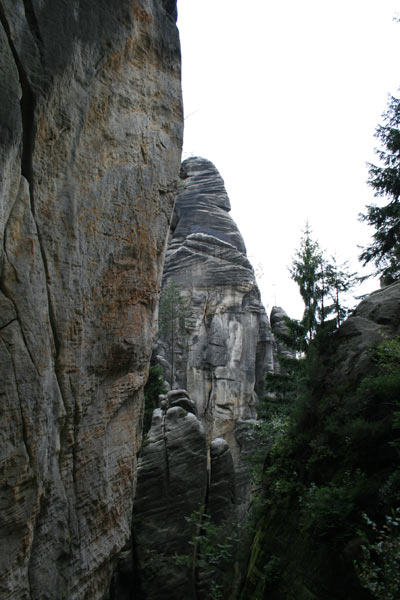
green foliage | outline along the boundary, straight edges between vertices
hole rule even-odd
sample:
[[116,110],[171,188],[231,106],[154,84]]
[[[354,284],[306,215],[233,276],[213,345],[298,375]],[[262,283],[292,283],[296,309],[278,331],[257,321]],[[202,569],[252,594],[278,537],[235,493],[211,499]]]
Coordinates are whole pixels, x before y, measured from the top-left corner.
[[300,323],[295,321],[288,325],[293,342],[290,347],[307,352],[309,345],[319,329],[325,325],[329,317],[334,316],[336,326],[339,326],[349,311],[342,302],[343,295],[351,291],[358,280],[355,273],[350,273],[348,263],[338,264],[333,256],[329,262],[325,257],[317,241],[312,240],[310,227],[307,223],[301,241],[300,248],[296,253],[290,269],[291,277],[297,284],[305,306],[303,317]]
[[160,365],[152,365],[149,369],[148,379],[144,388],[145,405],[144,416],[144,421],[143,432],[146,433],[149,429],[151,424],[151,420],[154,409],[158,407],[160,395],[165,393],[166,391],[162,369]]
[[307,222],[301,241],[300,249],[296,253],[291,265],[290,272],[292,278],[297,284],[305,306],[302,322],[309,342],[315,331],[317,323],[317,310],[318,304],[321,294],[321,289],[320,284],[322,275],[321,274],[323,258],[318,242],[312,240],[310,227]]
[[400,337],[397,337],[384,342],[377,347],[374,352],[374,359],[379,367],[379,369],[385,373],[398,373],[400,362]]
[[[355,555],[345,558],[345,548],[353,546],[363,530],[363,511],[379,522],[395,507],[400,505],[400,469],[398,465],[400,416],[400,339],[387,340],[371,350],[372,366],[369,375],[360,381],[338,382],[328,376],[335,366],[335,336],[317,333],[304,359],[302,383],[295,395],[284,430],[274,438],[265,463],[263,474],[265,508],[261,528],[263,545],[251,559],[251,574],[260,573],[273,554],[281,560],[280,580],[266,584],[265,593],[269,599],[308,597],[307,573],[312,571],[315,584],[320,586],[315,595],[319,598],[366,598],[352,565]],[[372,577],[371,569],[387,570],[383,555],[378,557],[376,548],[370,548],[359,567],[366,577]],[[331,596],[329,589],[323,591],[326,582],[341,577],[343,588]],[[248,589],[259,589],[248,579],[247,598],[252,598]],[[383,545],[386,551],[394,541],[390,539]],[[309,557],[304,565],[300,556]],[[314,565],[308,571],[309,561]]]
[[352,513],[354,509],[354,490],[355,482],[348,476],[339,483],[329,482],[328,484],[317,486],[313,481],[304,494],[299,498],[299,502],[302,507],[302,526],[305,530],[311,529],[313,534],[318,535],[325,535],[333,528],[338,536],[338,530],[342,528],[348,518]]
[[355,272],[350,272],[348,260],[342,264],[338,264],[336,258],[332,256],[330,264],[325,260],[325,285],[327,294],[332,304],[325,309],[325,316],[332,314],[335,315],[336,325],[339,326],[348,314],[349,310],[343,302],[343,295],[349,293],[355,286],[359,280]]
[[362,541],[362,558],[354,562],[354,566],[362,586],[368,590],[376,600],[397,600],[400,596],[400,508],[385,516],[385,523],[381,528],[363,512],[363,518],[367,526],[367,534],[364,530],[358,531]]
[[201,574],[201,578],[207,582],[207,589],[203,591],[209,600],[220,600],[223,596],[224,587],[221,572],[232,561],[238,540],[238,532],[229,524],[230,530],[228,534],[228,526],[225,522],[220,525],[215,524],[210,516],[205,511],[205,506],[194,512],[189,516],[185,517],[186,521],[194,527],[195,533],[189,543],[193,547],[193,552],[183,555],[174,554],[175,563],[189,568],[194,573]]
[[365,264],[372,262],[376,268],[373,274],[381,276],[382,280],[387,284],[399,279],[400,275],[400,137],[400,99],[390,95],[387,110],[383,115],[383,125],[379,125],[376,130],[375,135],[383,145],[384,149],[375,150],[382,165],[369,164],[369,173],[368,184],[375,190],[375,196],[389,199],[388,204],[379,207],[375,204],[367,206],[367,214],[360,214],[360,219],[367,222],[376,229],[371,245],[363,249],[359,259]]

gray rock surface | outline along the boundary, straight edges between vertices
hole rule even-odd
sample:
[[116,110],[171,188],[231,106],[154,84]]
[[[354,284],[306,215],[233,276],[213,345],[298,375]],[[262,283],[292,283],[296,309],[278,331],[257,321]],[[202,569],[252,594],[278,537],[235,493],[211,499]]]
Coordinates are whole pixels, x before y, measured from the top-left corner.
[[134,505],[133,533],[135,573],[130,576],[136,580],[138,597],[149,600],[210,598],[211,581],[222,583],[226,567],[233,571],[233,557],[222,557],[217,545],[233,551],[235,546],[226,539],[235,532],[235,475],[232,457],[227,442],[221,438],[213,440],[209,449],[204,428],[193,412],[187,394],[184,390],[174,390],[169,392],[161,402],[161,407],[153,412],[152,424],[144,444],[138,464],[137,494]]
[[0,388],[1,410],[0,445],[0,596],[7,599],[104,598],[118,555],[129,539],[135,480],[135,462],[141,436],[142,399],[153,339],[153,323],[165,246],[179,168],[182,131],[179,40],[175,24],[176,2],[152,0],[109,0],[66,2],[55,0],[0,0]]
[[338,348],[338,368],[342,376],[351,379],[356,379],[368,373],[371,359],[370,352],[371,346],[382,343],[386,339],[390,339],[400,335],[400,281],[373,292],[363,300],[341,326],[337,332]]
[[[156,409],[153,414],[152,425],[144,444],[138,466],[137,492],[134,507],[133,535],[139,586],[139,597],[150,600],[174,600],[178,598],[196,599],[196,575],[191,565],[195,562],[196,547],[191,544],[193,537],[199,532],[194,521],[184,519],[205,506],[208,486],[206,437],[203,426],[194,414],[185,410],[174,397],[175,405],[171,407],[169,401],[174,392],[169,392],[164,409]],[[183,563],[173,558],[175,554],[185,559]],[[182,403],[186,400],[182,395]]]
[[[189,313],[185,319],[185,330],[177,344],[179,351],[174,358],[176,375],[175,385],[185,388],[197,406],[199,417],[204,424],[209,442],[218,437],[224,438],[230,447],[236,464],[241,450],[235,436],[236,421],[256,418],[257,393],[262,387],[266,369],[273,369],[272,340],[269,322],[261,302],[252,267],[248,260],[242,236],[229,214],[230,204],[222,178],[213,164],[203,158],[190,158],[182,163],[180,192],[176,202],[162,284],[167,287],[171,281],[178,286],[181,294],[189,306]],[[160,353],[163,360],[172,360],[165,352],[160,344]]]
[[[217,549],[219,543],[227,552],[226,557],[207,561],[195,570],[195,589],[199,599],[211,597],[211,583],[224,586],[229,594],[240,584],[240,567],[236,552],[241,545],[250,543],[244,534],[232,541],[246,518],[251,496],[251,485],[248,457],[251,450],[247,437],[257,415],[258,393],[263,392],[265,372],[274,368],[273,339],[268,319],[261,301],[253,269],[247,257],[243,238],[229,214],[230,204],[222,178],[213,164],[203,158],[190,158],[182,163],[180,192],[176,200],[163,276],[165,296],[176,298],[177,288],[182,300],[176,299],[177,310],[181,309],[184,326],[168,328],[163,321],[172,311],[160,311],[161,324],[157,352],[166,377],[175,376],[169,382],[172,388],[185,388],[195,405],[197,414],[205,429],[209,485],[204,508],[219,540],[212,542]],[[165,528],[171,528],[173,538],[176,529],[175,520],[170,524],[165,521]],[[162,590],[170,578],[165,574],[158,587]],[[189,488],[192,475],[190,462],[186,467]],[[165,555],[170,557],[174,549],[165,545]]]
[[274,306],[271,311],[270,318],[271,328],[274,334],[273,352],[274,362],[274,371],[278,372],[282,369],[279,361],[279,357],[290,358],[295,358],[295,353],[286,346],[284,342],[280,339],[279,335],[288,335],[288,329],[286,321],[288,317],[287,313],[280,307]]
[[211,461],[210,472],[210,482],[207,505],[207,511],[216,525],[220,525],[225,521],[231,521],[234,513],[235,497],[235,472],[232,457],[228,443],[222,438],[217,438],[211,442],[210,451],[210,457]]

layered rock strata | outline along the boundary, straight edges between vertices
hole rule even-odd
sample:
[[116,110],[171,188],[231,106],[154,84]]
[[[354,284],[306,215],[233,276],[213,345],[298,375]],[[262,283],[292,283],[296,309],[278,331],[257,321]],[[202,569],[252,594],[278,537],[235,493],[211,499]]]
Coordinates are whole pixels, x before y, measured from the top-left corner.
[[142,395],[152,344],[153,324],[168,229],[179,171],[182,130],[179,41],[175,22],[176,2],[156,0],[108,0],[68,2],[44,0],[0,0],[0,394],[1,408],[0,455],[0,595],[4,599],[104,598],[118,555],[129,537],[135,481],[135,462],[141,436]]
[[[182,163],[180,192],[176,200],[164,270],[157,358],[172,388],[153,415],[153,422],[139,464],[133,536],[137,557],[137,574],[143,598],[209,598],[213,597],[212,586],[223,585],[226,593],[237,585],[239,566],[234,564],[238,546],[249,541],[232,537],[238,523],[243,523],[250,500],[249,454],[250,450],[248,434],[257,416],[257,391],[261,391],[266,370],[273,369],[273,338],[241,234],[229,214],[230,204],[222,178],[212,163],[202,158],[191,158]],[[224,548],[224,558],[210,557],[210,547]],[[184,562],[175,563],[177,554]]]
[[164,289],[174,282],[189,309],[185,317],[185,327],[172,350],[161,342],[160,361],[175,362],[175,379],[171,384],[187,389],[199,412],[199,417],[204,424],[209,441],[222,436],[229,444],[237,465],[241,447],[235,434],[237,424],[256,417],[257,391],[262,390],[265,371],[273,368],[272,339],[269,322],[261,302],[252,267],[247,257],[242,236],[229,214],[230,204],[222,178],[213,164],[203,158],[190,158],[183,162],[181,172],[181,190],[176,201],[163,278]]

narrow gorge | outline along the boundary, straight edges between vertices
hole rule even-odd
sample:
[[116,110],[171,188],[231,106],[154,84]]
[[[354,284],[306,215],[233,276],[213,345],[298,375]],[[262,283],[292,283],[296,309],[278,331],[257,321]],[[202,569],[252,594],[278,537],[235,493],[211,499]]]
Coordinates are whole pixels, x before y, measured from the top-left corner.
[[[327,319],[307,350],[292,343],[302,326],[276,305],[267,316],[242,236],[230,213],[230,202],[218,165],[195,155],[181,162],[184,123],[181,83],[181,55],[175,0],[0,0],[0,600],[374,600],[367,569],[381,573],[386,564],[376,549],[368,523],[389,524],[396,533],[400,496],[399,443],[400,413],[400,285],[397,279],[365,298],[342,324]],[[363,548],[374,548],[367,563]]]

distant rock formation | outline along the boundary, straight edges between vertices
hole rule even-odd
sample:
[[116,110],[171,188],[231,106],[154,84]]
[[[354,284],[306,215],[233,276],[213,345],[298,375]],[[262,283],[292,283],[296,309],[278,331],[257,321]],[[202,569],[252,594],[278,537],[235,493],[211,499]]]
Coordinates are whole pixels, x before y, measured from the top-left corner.
[[[185,331],[177,344],[175,378],[173,384],[187,389],[198,410],[199,417],[204,424],[209,442],[221,436],[229,443],[236,465],[239,461],[240,445],[236,437],[236,427],[238,423],[256,418],[257,392],[262,390],[266,370],[273,370],[272,337],[267,315],[261,303],[253,269],[247,257],[242,236],[229,214],[230,204],[221,176],[211,162],[202,158],[189,158],[183,162],[181,170],[181,189],[176,202],[163,276],[163,287],[174,282],[189,305],[189,313],[185,319]],[[170,357],[161,343],[159,352],[161,361],[169,361]]]
[[1,409],[0,448],[0,593],[2,600],[104,599],[121,549],[129,538],[135,482],[136,457],[141,441],[143,387],[146,381],[164,253],[179,172],[183,125],[180,80],[180,46],[175,22],[176,2],[169,0],[105,0],[70,2],[55,0],[0,0],[0,387]]
[[[168,299],[176,302],[176,311],[168,309],[167,314],[180,312],[184,326],[175,330],[172,344],[162,323],[157,356],[173,388],[153,415],[153,422],[139,461],[137,494],[135,503],[133,536],[140,593],[146,599],[209,598],[211,581],[217,586],[224,580],[225,590],[233,589],[240,579],[238,564],[234,567],[238,538],[221,564],[210,566],[201,556],[201,538],[208,527],[197,522],[198,531],[194,528],[193,511],[202,511],[213,527],[220,528],[218,542],[224,545],[239,523],[243,524],[250,501],[249,455],[252,447],[248,434],[257,416],[257,392],[262,392],[266,370],[273,370],[273,338],[241,234],[229,214],[230,204],[222,179],[213,164],[203,158],[191,158],[182,163],[180,192],[176,201],[163,277],[163,291],[169,290]],[[186,556],[189,560],[182,565],[174,562],[174,555]],[[239,545],[245,541],[242,534]]]
[[278,372],[282,369],[279,360],[280,357],[289,358],[295,358],[295,352],[287,347],[280,337],[280,335],[288,335],[288,328],[286,320],[288,319],[287,313],[280,307],[274,306],[271,311],[270,318],[271,328],[274,334],[273,354],[274,360],[274,371]]

